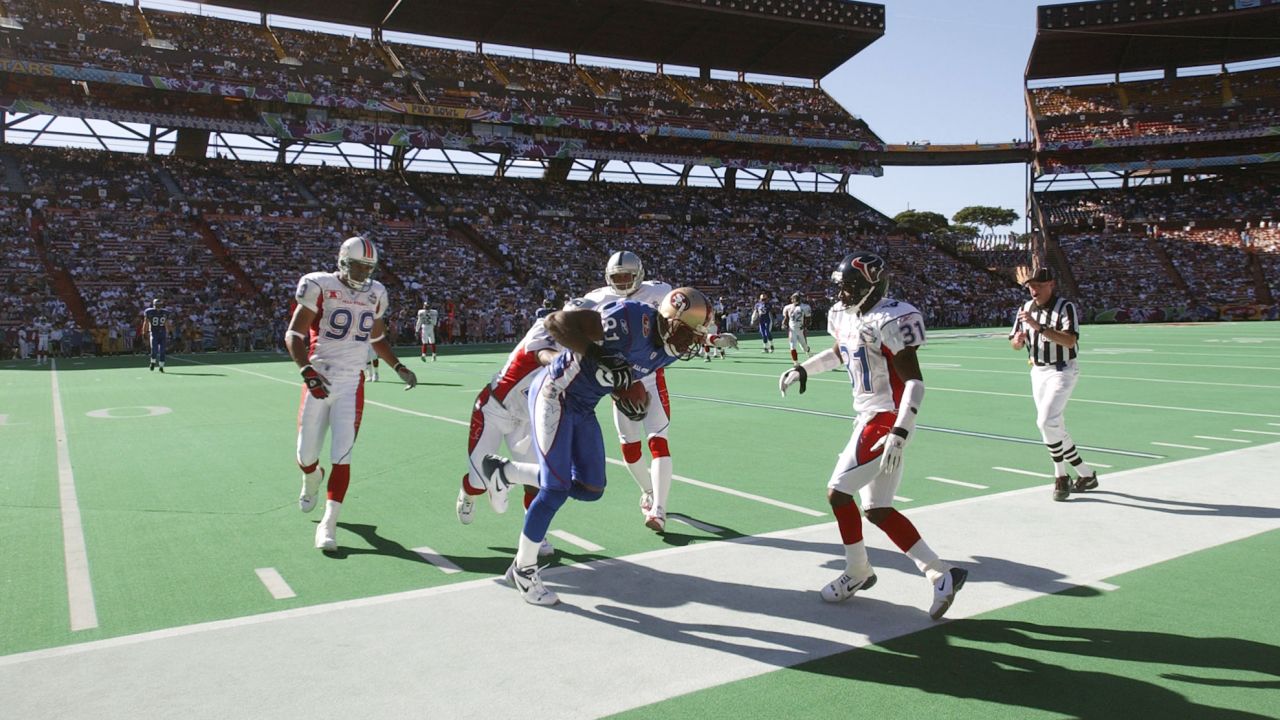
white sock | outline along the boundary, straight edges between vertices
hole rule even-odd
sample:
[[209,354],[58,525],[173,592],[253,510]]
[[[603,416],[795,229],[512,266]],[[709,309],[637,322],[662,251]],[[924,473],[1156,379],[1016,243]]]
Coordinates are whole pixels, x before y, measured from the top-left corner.
[[644,466],[643,460],[633,463],[626,463],[626,468],[642,491],[648,493],[654,492],[653,482],[650,477],[650,470]]
[[505,469],[506,477],[510,482],[537,488],[540,487],[540,466],[536,463],[510,461]]
[[652,485],[654,496],[653,507],[660,508],[665,511],[672,483],[673,467],[671,456],[653,458],[651,465]]
[[864,541],[860,541],[851,545],[844,545],[846,557],[846,574],[852,578],[865,579],[873,573],[866,550]]
[[934,551],[921,538],[911,548],[906,551],[907,556],[914,561],[917,567],[924,573],[931,583],[937,583],[950,568],[950,565],[942,561]]
[[522,569],[536,565],[537,561],[540,542],[536,541],[530,539],[522,533],[519,539],[517,552],[515,558],[516,567]]

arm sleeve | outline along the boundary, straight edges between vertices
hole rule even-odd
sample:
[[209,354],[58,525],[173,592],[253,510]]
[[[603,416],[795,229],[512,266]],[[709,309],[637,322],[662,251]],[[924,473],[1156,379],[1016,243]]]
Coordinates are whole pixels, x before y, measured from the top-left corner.
[[1059,330],[1078,337],[1079,333],[1077,313],[1074,303],[1068,302],[1064,302],[1062,310],[1059,317]]
[[[1013,324],[1008,336],[1009,339],[1012,339],[1014,335],[1022,329],[1022,323],[1017,317],[1017,311],[1015,311],[1015,316]],[[1025,304],[1019,307],[1019,310],[1025,308]]]
[[317,301],[320,294],[320,285],[304,275],[299,281],[295,294],[295,299],[298,304],[303,306],[314,312],[318,310],[318,305]]

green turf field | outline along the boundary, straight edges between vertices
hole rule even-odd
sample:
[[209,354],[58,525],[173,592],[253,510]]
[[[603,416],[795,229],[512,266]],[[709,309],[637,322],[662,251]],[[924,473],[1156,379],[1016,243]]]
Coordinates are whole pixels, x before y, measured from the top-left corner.
[[[279,354],[171,356],[167,373],[148,373],[145,358],[59,360],[56,373],[28,361],[0,363],[0,433],[8,458],[0,478],[0,656],[335,601],[365,598],[500,575],[510,562],[521,519],[518,509],[497,517],[482,500],[474,525],[460,526],[454,512],[472,400],[506,353],[462,353],[446,347],[438,363],[421,363],[411,349],[402,349],[422,384],[409,393],[397,382],[367,383],[365,412],[334,558],[312,548],[315,514],[299,514],[294,450],[299,382],[294,365]],[[928,697],[940,694],[969,700],[950,717],[1100,715],[1102,709],[1059,685],[1091,683],[1151,708],[1207,718],[1200,705],[1280,715],[1280,702],[1255,699],[1279,680],[1276,633],[1267,614],[1211,612],[1175,618],[1154,612],[1165,584],[1192,585],[1206,607],[1252,597],[1257,575],[1248,558],[1276,551],[1275,533],[1136,573],[1123,591],[1097,598],[1065,593],[825,660],[662,703],[662,712],[676,716],[717,715],[781,702],[777,682],[808,697],[845,697],[847,706],[900,706],[902,715],[919,716]],[[661,537],[643,527],[634,483],[622,468],[611,464],[606,498],[595,504],[568,503],[552,525],[603,549],[587,551],[557,538],[557,563],[572,563],[828,523],[823,486],[852,421],[847,378],[840,371],[811,379],[807,394],[779,397],[776,377],[789,363],[785,350],[766,356],[750,339],[727,360],[686,362],[668,371],[673,417],[671,444],[677,477],[669,508],[674,517]],[[1066,416],[1084,458],[1107,473],[1280,441],[1280,324],[1248,323],[1180,326],[1090,326],[1083,331],[1082,376]],[[935,331],[920,356],[928,389],[900,491],[904,509],[1042,485],[1048,503],[1048,457],[1037,436],[1024,354],[1012,351],[997,331]],[[93,623],[74,630],[73,605],[84,608],[85,593],[69,592],[64,524],[82,532]],[[275,600],[257,571],[276,570],[295,596]],[[1067,644],[1153,648],[1075,653]],[[1257,652],[1257,666],[1231,663],[1230,658]],[[789,714],[806,709],[799,702],[763,714]],[[64,511],[73,485],[78,519]],[[1199,655],[1211,656],[1193,671],[1180,666]],[[611,432],[605,431],[608,454],[620,457]],[[973,683],[1020,686],[974,691]]]

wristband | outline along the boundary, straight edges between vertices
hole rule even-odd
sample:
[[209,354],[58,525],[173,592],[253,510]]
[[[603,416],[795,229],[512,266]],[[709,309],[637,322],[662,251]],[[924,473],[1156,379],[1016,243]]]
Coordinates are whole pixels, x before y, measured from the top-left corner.
[[312,364],[308,363],[300,368],[300,374],[304,374],[308,371],[314,371]]
[[384,339],[385,337],[385,332],[383,335],[379,335],[379,336],[375,338],[372,338],[368,341],[371,343],[375,343],[380,341]]
[[286,332],[286,337],[291,336],[296,337],[305,341],[308,337],[302,333],[291,329]]
[[393,367],[393,371],[398,372],[402,369],[406,367],[405,366],[402,362],[397,362],[397,364]]

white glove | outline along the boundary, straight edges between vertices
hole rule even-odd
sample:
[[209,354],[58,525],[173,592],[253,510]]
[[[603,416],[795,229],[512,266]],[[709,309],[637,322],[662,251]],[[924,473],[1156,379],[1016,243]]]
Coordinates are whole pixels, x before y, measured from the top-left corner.
[[394,370],[400,378],[405,384],[405,391],[412,389],[416,386],[417,382],[416,374],[402,363],[395,365]]
[[881,473],[891,473],[895,471],[901,466],[904,449],[907,443],[907,438],[891,430],[888,434],[880,438],[871,448],[872,453],[879,449],[883,449],[880,464]]
[[807,371],[800,365],[796,365],[782,373],[779,380],[779,388],[784,399],[789,386],[798,382],[800,395],[805,393],[807,381]]

